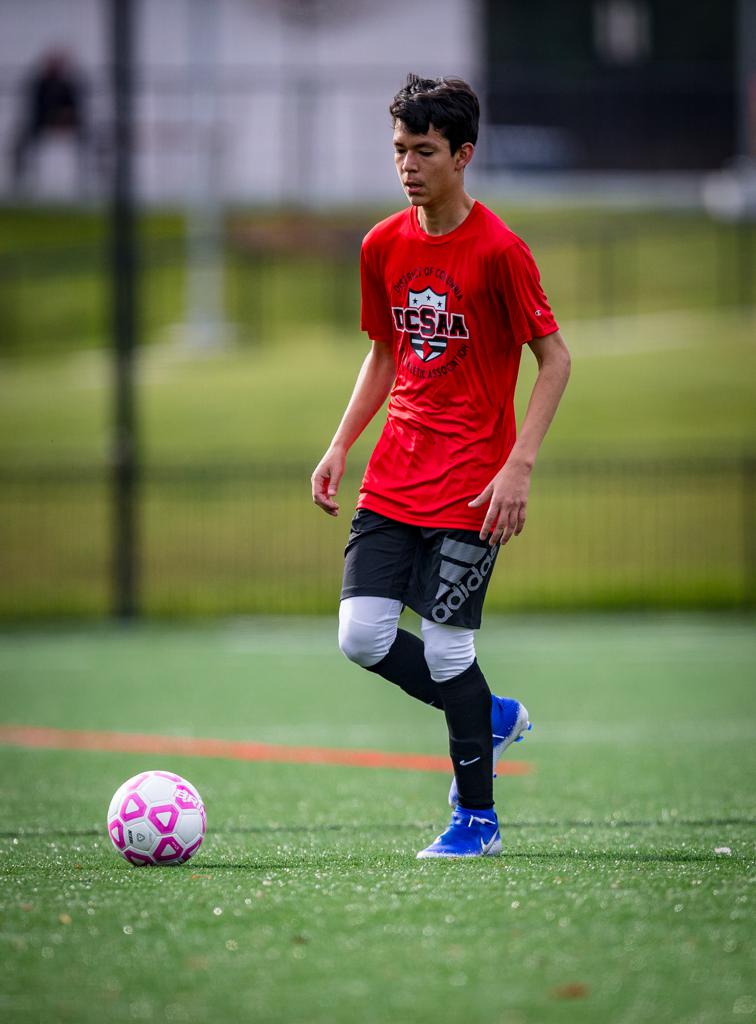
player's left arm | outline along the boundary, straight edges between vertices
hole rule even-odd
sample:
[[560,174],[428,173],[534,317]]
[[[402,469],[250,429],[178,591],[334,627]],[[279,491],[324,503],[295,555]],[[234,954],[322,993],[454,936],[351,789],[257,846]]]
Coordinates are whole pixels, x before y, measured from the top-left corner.
[[531,475],[539,449],[554,416],[570,375],[571,358],[559,330],[544,337],[531,339],[528,343],[538,363],[538,372],[518,438],[505,464],[479,496],[469,503],[470,507],[479,507],[488,504],[488,510],[480,534],[481,541],[488,538],[490,545],[504,544],[514,535],[520,535],[525,523]]

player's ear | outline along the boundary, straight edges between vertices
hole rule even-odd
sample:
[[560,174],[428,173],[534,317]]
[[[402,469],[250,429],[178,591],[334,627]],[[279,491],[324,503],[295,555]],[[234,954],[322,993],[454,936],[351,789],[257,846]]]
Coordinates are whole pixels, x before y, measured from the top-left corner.
[[474,151],[474,145],[469,142],[465,142],[460,146],[455,155],[455,168],[458,170],[463,170],[471,161]]

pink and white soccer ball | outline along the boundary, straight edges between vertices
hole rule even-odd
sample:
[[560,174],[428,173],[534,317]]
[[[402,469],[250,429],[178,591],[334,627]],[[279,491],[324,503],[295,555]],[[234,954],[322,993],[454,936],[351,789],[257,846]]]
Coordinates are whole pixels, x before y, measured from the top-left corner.
[[132,864],[139,866],[183,863],[189,860],[201,846],[206,831],[206,817],[204,805],[198,792],[189,782],[177,774],[160,770],[144,771],[128,780],[115,793],[108,808],[107,824],[110,837],[117,851]]

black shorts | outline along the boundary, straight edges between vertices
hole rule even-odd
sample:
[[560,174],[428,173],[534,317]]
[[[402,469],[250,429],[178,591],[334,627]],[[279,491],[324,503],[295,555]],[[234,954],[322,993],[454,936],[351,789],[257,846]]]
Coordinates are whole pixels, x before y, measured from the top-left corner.
[[490,546],[473,530],[421,527],[402,523],[366,509],[358,509],[352,521],[350,535],[345,551],[345,562],[341,599],[359,596],[385,597],[398,600],[425,618],[438,623],[475,629],[480,627],[484,597],[499,548]]

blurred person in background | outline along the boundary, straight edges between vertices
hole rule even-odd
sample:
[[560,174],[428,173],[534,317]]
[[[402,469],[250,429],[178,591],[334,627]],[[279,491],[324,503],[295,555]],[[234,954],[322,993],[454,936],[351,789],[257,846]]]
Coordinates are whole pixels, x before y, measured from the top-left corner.
[[[361,252],[362,326],[372,344],[335,437],[312,475],[312,500],[328,514],[338,515],[337,493],[349,449],[390,393],[387,422],[366,469],[346,551],[339,620],[339,645],[348,659],[398,685],[409,695],[444,712],[454,773],[448,800],[453,808],[450,824],[418,857],[475,857],[500,853],[501,841],[493,797],[493,772],[499,756],[531,727],[527,710],[517,699],[493,696],[475,656],[474,635],[480,624],[485,593],[500,546],[523,530],[533,463],[567,383],[571,360],[540,284],[539,272],[528,247],[494,214],[465,192],[464,172],[473,155],[478,132],[479,103],[470,86],[458,79],[423,79],[411,74],[391,105],[395,165],[410,207],[376,225],[366,236]],[[540,368],[518,438],[513,400],[523,345],[531,347]],[[404,605],[420,614],[422,639],[397,626]]]
[[21,191],[28,183],[31,157],[40,144],[52,136],[68,138],[76,148],[80,183],[87,183],[90,136],[87,120],[84,82],[69,55],[62,50],[52,50],[43,57],[38,67],[25,83],[22,94],[20,122],[11,150],[11,166],[14,189]]

